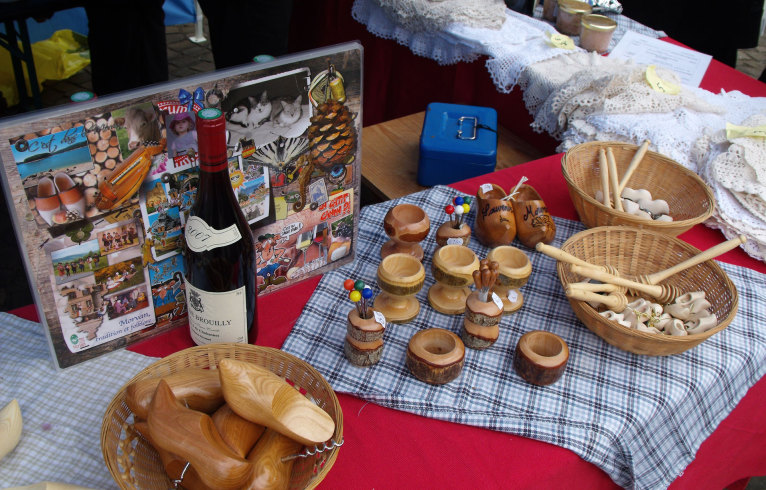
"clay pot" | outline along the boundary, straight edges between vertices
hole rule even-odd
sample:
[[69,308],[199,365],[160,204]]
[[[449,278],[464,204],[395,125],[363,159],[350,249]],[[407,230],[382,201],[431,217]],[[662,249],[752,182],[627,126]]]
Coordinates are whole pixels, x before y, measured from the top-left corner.
[[513,362],[514,367],[520,376],[528,382],[537,385],[548,385],[557,381],[563,375],[569,355],[568,345],[560,337],[552,333],[538,330],[526,333],[520,339],[516,347]]
[[467,246],[470,241],[471,233],[471,228],[465,223],[461,224],[458,228],[454,227],[451,222],[445,222],[436,230],[435,240],[439,246],[452,245],[460,245]]
[[544,202],[534,188],[528,185],[522,185],[514,198],[514,204],[513,206],[515,218],[517,235],[520,242],[530,248],[534,248],[536,244],[541,242],[547,244],[553,241],[555,237],[556,230],[554,222]]
[[488,260],[498,262],[499,266],[498,273],[498,277],[495,283],[494,290],[502,300],[504,305],[504,314],[510,314],[520,309],[523,304],[523,298],[522,294],[518,289],[526,284],[532,270],[531,263],[527,255],[521,250],[515,247],[509,246],[500,246],[491,250],[487,257]]
[[427,236],[430,230],[430,220],[427,214],[418,206],[411,204],[399,204],[390,209],[384,219],[384,231],[390,239],[381,249],[381,259],[395,253],[403,253],[411,255],[422,261],[423,255],[423,250],[419,243]]
[[474,252],[465,246],[459,245],[446,245],[436,250],[432,260],[432,274],[437,283],[430,287],[428,294],[428,301],[434,309],[442,313],[450,315],[460,314],[464,312],[466,299],[472,293],[469,287],[474,281],[472,275],[474,271],[479,269],[480,263]]
[[448,383],[459,376],[464,365],[465,347],[459,337],[453,333],[443,329],[432,328],[417,332],[409,341],[406,357],[406,364],[414,376],[420,380],[430,384],[438,385]]
[[475,235],[481,243],[491,248],[502,245],[510,245],[516,235],[516,223],[512,201],[501,199],[507,196],[502,188],[495,184],[491,184],[491,189],[486,184],[481,186],[476,195],[477,205],[477,212],[475,228]]

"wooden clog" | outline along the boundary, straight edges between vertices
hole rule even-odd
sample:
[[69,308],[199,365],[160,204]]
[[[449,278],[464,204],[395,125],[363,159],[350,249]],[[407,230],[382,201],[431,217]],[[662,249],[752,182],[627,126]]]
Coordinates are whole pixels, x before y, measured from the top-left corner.
[[306,445],[313,445],[330,440],[335,430],[335,422],[326,412],[310,401],[284,380],[269,370],[253,364],[232,359],[223,359],[219,364],[224,397],[231,408],[242,417],[255,423],[263,425]]
[[502,245],[510,245],[517,233],[516,221],[514,215],[514,203],[506,198],[506,193],[501,187],[495,184],[483,184],[476,193],[476,220],[474,232],[478,240],[486,246],[491,248]]
[[534,248],[536,244],[541,242],[547,244],[553,241],[556,231],[555,223],[550,215],[544,202],[534,188],[525,184],[519,188],[517,195],[513,198],[514,202],[513,208],[516,224],[517,237],[521,243],[530,248]]
[[297,453],[302,448],[301,444],[271,429],[267,429],[261,438],[247,457],[248,461],[252,462],[254,466],[253,477],[245,488],[249,490],[276,490],[289,488],[290,479],[295,459],[282,460],[287,456]]
[[165,471],[169,478],[173,480],[179,479],[187,463],[186,460],[172,453],[161,448],[152,437],[147,421],[137,421],[133,424],[133,428],[156,450]]
[[142,419],[146,419],[149,407],[156,389],[161,379],[165,380],[170,387],[175,397],[182,401],[189,408],[207,413],[211,413],[224,403],[219,374],[217,370],[213,370],[198,368],[187,368],[161,378],[146,378],[130,384],[126,389],[126,403],[134,415]]
[[157,447],[174,454],[189,462],[196,470],[202,482],[209,487],[221,490],[233,490],[241,487],[252,477],[253,465],[230,449],[221,437],[209,415],[186,407],[176,399],[167,382],[160,380],[150,406],[147,422],[152,437]]
[[22,432],[22,414],[17,400],[13,398],[0,412],[0,460],[15,448],[20,440]]
[[406,357],[406,365],[416,378],[427,383],[436,385],[448,383],[459,376],[464,365],[465,349],[462,341],[454,333],[438,328],[433,328],[422,330],[413,335],[409,342]]
[[223,404],[212,416],[213,423],[224,441],[233,451],[243,458],[248,454],[265,430],[264,426],[252,422],[243,418],[234,412],[228,404]]

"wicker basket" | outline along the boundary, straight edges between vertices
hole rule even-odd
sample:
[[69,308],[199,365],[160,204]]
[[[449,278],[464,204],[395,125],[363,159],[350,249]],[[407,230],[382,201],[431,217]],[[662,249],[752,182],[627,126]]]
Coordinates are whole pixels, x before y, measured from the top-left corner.
[[[102,422],[101,445],[106,464],[115,481],[124,489],[159,489],[166,490],[173,487],[163,468],[157,453],[133,428],[132,412],[125,403],[125,390],[128,384],[140,379],[165,376],[188,367],[216,368],[221,359],[230,358],[245,361],[264,367],[284,378],[291,380],[296,386],[301,388],[324,410],[331,416],[335,423],[334,441],[341,442],[343,433],[343,415],[336,395],[322,375],[307,363],[291,355],[276,349],[245,344],[213,344],[183,350],[160,360],[141,371],[117,393],[107,408]],[[306,458],[296,458],[289,488],[314,488],[327,474],[337,458],[339,446],[328,451]]]
[[[597,311],[585,302],[569,298],[570,303],[577,317],[592,331],[610,344],[627,351],[639,354],[660,356],[676,354],[690,349],[727,327],[736,314],[738,306],[738,295],[735,287],[726,274],[714,260],[709,260],[669,277],[664,283],[675,285],[685,292],[704,290],[707,299],[711,304],[711,311],[717,315],[719,325],[704,333],[686,336],[674,336],[641,332],[608,320],[599,315]],[[598,227],[575,234],[562,245],[561,249],[594,265],[610,265],[616,267],[621,275],[629,277],[641,274],[650,274],[664,270],[699,253],[698,249],[676,238],[652,231],[625,227]],[[569,264],[558,262],[558,276],[565,290],[569,284],[587,279],[571,272]]]
[[667,201],[673,221],[666,222],[643,219],[608,207],[595,199],[595,192],[601,189],[601,179],[598,149],[612,147],[620,181],[638,147],[634,145],[617,142],[590,142],[574,146],[562,157],[562,172],[568,186],[571,198],[581,221],[588,227],[622,225],[652,230],[672,236],[677,236],[695,225],[704,221],[712,215],[715,204],[713,193],[699,176],[667,157],[648,150],[640,164],[627,182],[627,188],[650,190],[653,198]]

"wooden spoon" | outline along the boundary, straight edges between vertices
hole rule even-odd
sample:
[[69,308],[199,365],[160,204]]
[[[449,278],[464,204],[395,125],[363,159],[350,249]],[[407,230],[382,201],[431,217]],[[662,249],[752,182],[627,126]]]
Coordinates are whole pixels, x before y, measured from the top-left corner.
[[335,422],[326,412],[310,401],[284,380],[267,369],[246,362],[230,359],[223,359],[219,364],[224,397],[232,409],[242,417],[255,423],[263,425],[306,445],[314,445],[331,439],[335,429]]

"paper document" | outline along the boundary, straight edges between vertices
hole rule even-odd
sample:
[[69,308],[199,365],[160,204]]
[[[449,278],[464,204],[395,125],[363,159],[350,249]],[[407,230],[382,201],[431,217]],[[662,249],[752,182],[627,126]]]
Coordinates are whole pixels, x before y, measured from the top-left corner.
[[710,63],[711,56],[663,41],[645,36],[634,31],[627,31],[608,56],[632,60],[638,64],[657,65],[674,71],[680,78],[684,85],[698,87]]

